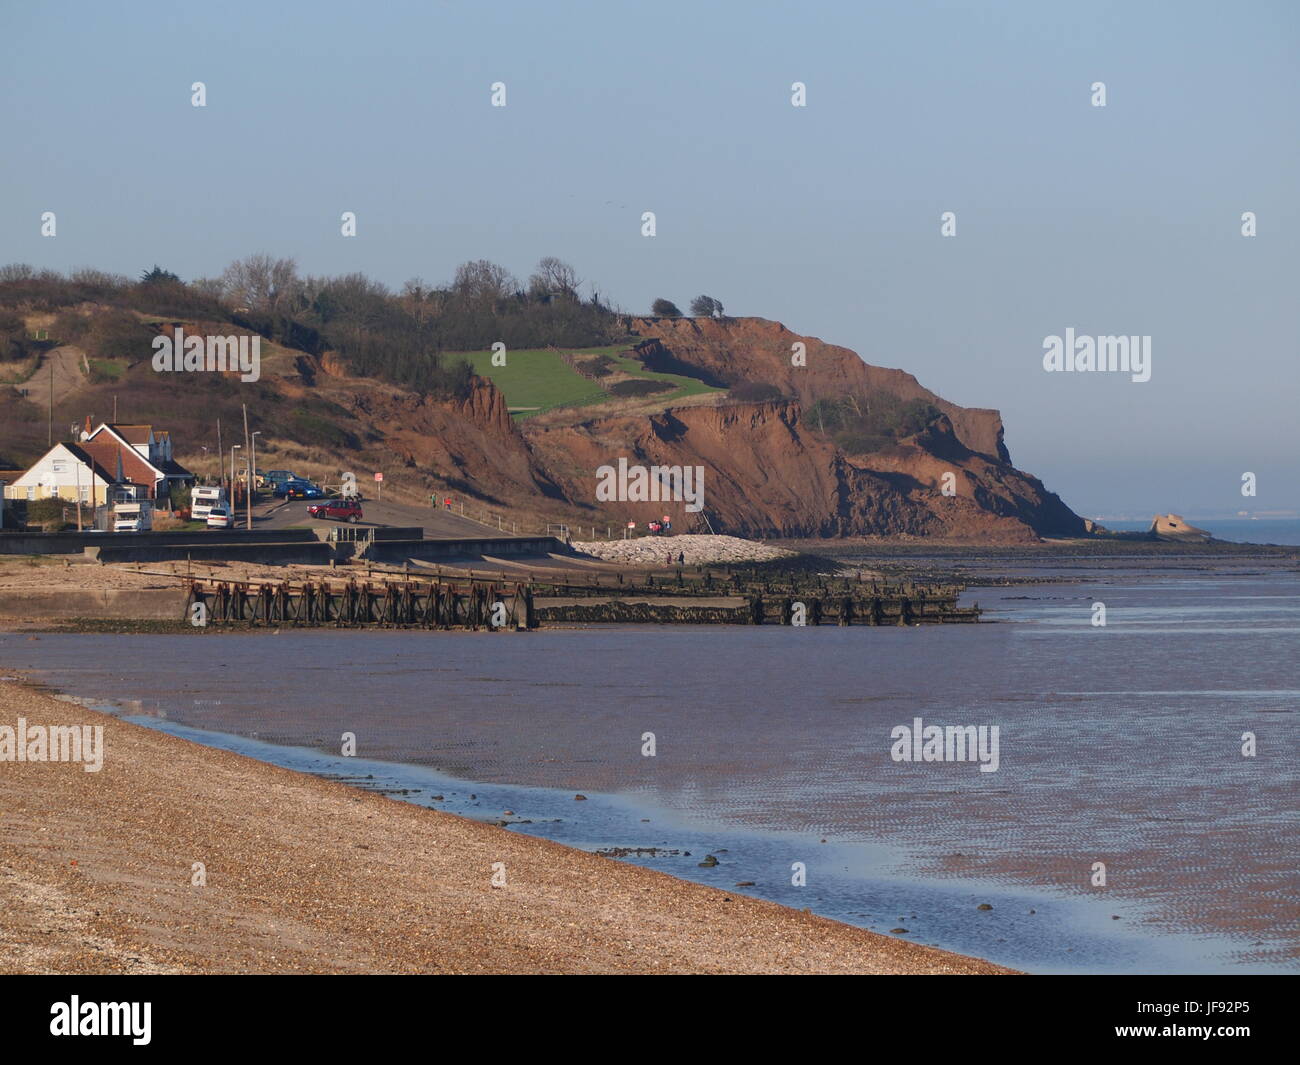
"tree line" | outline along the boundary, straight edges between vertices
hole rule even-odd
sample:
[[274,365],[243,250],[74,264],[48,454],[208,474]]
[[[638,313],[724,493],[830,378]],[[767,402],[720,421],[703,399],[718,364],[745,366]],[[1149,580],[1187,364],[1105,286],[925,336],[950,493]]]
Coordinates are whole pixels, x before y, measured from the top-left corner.
[[[354,374],[377,377],[412,390],[440,396],[463,396],[469,389],[473,371],[454,353],[485,349],[500,341],[508,348],[595,347],[619,342],[626,337],[626,319],[565,261],[551,256],[541,259],[525,282],[497,263],[481,259],[460,264],[449,283],[431,284],[415,277],[395,291],[359,272],[329,278],[301,274],[295,259],[258,254],[232,262],[219,277],[186,280],[156,263],[136,279],[95,269],[78,269],[65,274],[18,263],[0,267],[0,360],[21,359],[41,348],[23,325],[22,313],[55,312],[52,339],[92,346],[96,354],[137,361],[147,355],[153,334],[132,312],[190,322],[229,323],[314,355],[335,350]],[[694,317],[724,318],[722,302],[703,294],[689,304]],[[669,299],[655,299],[651,313],[665,318],[683,315]],[[87,303],[98,308],[89,315],[79,310]]]
[[[485,260],[463,263],[448,284],[429,284],[416,277],[395,291],[359,272],[330,278],[300,274],[295,260],[255,254],[230,264],[220,277],[185,280],[156,264],[137,279],[86,268],[65,274],[18,264],[0,268],[0,358],[20,358],[29,351],[31,342],[19,312],[56,312],[55,330],[68,340],[95,340],[104,356],[146,357],[151,334],[130,311],[188,321],[229,322],[310,354],[336,351],[354,374],[381,378],[410,389],[440,396],[459,396],[467,393],[473,371],[455,352],[486,349],[498,341],[510,348],[589,347],[615,343],[625,334],[622,318],[594,289],[585,297],[579,292],[583,283],[572,266],[555,257],[543,258],[525,283],[499,265]],[[87,316],[73,309],[89,303],[111,307]]]

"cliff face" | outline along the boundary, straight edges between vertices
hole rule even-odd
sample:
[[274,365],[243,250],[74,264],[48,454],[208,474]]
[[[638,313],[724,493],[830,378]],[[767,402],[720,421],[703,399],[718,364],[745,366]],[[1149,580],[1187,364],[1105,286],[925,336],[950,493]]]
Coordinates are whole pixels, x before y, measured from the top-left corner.
[[[947,537],[984,535],[996,528],[1006,531],[1008,521],[1036,535],[1084,535],[1084,521],[1034,477],[964,445],[947,417],[943,417],[920,433],[899,442],[898,446],[850,460],[890,480],[896,488],[930,508],[944,524]],[[945,486],[953,494],[944,495]]]
[[[642,354],[649,368],[690,373],[693,366],[712,384],[731,385],[748,381],[770,382],[808,407],[820,399],[835,400],[847,395],[868,396],[876,392],[891,392],[903,400],[920,400],[933,404],[948,417],[958,438],[969,448],[1009,464],[1010,457],[1003,443],[1003,423],[997,410],[958,407],[920,385],[916,378],[902,370],[869,366],[851,350],[792,333],[781,324],[763,319],[698,319],[634,318],[633,329],[648,340]],[[805,345],[806,366],[796,366],[791,363],[795,343]]]
[[[946,419],[888,452],[849,458],[821,436],[805,431],[798,402],[780,402],[680,408],[649,418],[602,418],[530,437],[533,446],[551,470],[566,470],[561,482],[566,496],[575,500],[596,500],[596,468],[625,457],[629,464],[704,467],[704,511],[715,531],[754,536],[835,537],[855,535],[920,536],[1012,542],[1033,541],[1039,533],[1075,534],[1082,531],[1081,521],[1035,479],[963,445]],[[682,502],[633,502],[609,505],[606,509],[642,525],[667,513],[677,528],[691,528],[693,520]],[[954,496],[943,495],[943,474],[952,473]]]
[[477,379],[468,398],[448,404],[390,389],[357,390],[349,397],[350,414],[381,432],[385,449],[395,454],[406,467],[432,472],[460,493],[470,493],[497,505],[526,505],[548,500],[563,500],[562,492],[538,465],[538,461],[509,414],[503,394],[488,381]]
[[[638,352],[649,367],[687,374],[718,384],[757,382],[774,384],[793,399],[738,404],[722,396],[712,405],[695,402],[652,414],[600,413],[561,425],[512,421],[501,392],[481,378],[466,401],[443,404],[389,390],[353,391],[355,414],[381,431],[386,445],[407,463],[497,504],[555,516],[554,520],[615,526],[632,519],[640,525],[668,514],[679,531],[702,527],[705,518],[716,532],[773,537],[908,536],[1010,542],[1030,541],[1041,535],[1080,535],[1084,523],[1037,479],[1010,466],[997,411],[962,409],[927,390],[903,371],[866,366],[852,351],[795,335],[777,323],[754,319],[715,321],[638,319],[633,325],[644,338]],[[921,432],[881,451],[849,455],[803,420],[807,404],[852,394],[868,400],[881,391],[934,404],[943,413]],[[686,511],[686,501],[599,501],[597,493],[598,470],[622,459],[632,466],[698,467],[704,470],[702,515]],[[791,366],[792,344],[806,345],[807,366]]]

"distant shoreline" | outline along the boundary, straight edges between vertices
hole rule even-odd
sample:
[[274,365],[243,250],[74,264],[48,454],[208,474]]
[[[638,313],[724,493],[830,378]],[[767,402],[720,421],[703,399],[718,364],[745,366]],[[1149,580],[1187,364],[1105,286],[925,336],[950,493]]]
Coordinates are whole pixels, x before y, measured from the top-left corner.
[[1219,540],[1190,543],[1119,537],[1090,537],[1073,539],[1049,539],[1034,543],[983,544],[966,541],[886,538],[862,538],[827,540],[777,539],[763,541],[790,550],[837,559],[848,557],[957,557],[991,559],[1025,557],[1141,557],[1159,559],[1179,559],[1245,557],[1300,557],[1300,545],[1239,543]]

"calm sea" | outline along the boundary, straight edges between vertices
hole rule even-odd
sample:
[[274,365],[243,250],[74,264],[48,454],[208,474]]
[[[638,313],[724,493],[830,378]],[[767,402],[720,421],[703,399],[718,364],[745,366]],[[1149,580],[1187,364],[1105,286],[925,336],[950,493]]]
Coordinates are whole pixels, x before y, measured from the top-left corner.
[[[1300,750],[1300,581],[1293,562],[1253,561],[1204,570],[1133,566],[1051,585],[970,589],[995,624],[900,628],[591,627],[520,634],[325,631],[191,636],[0,635],[0,668],[26,670],[70,695],[115,705],[131,719],[311,772],[344,774],[406,793],[406,798],[581,847],[655,847],[633,860],[681,877],[768,898],[882,931],[1039,972],[1240,972],[1300,969],[1297,787]],[[998,728],[997,771],[982,772],[977,762],[896,762],[894,729],[922,725]],[[345,731],[357,735],[357,758],[338,756]]]
[[[1259,518],[1201,519],[1185,516],[1189,523],[1210,533],[1218,539],[1236,543],[1248,543],[1282,545],[1300,545],[1300,519]],[[1114,531],[1147,531],[1151,525],[1151,519],[1128,521],[1101,521],[1105,527]]]

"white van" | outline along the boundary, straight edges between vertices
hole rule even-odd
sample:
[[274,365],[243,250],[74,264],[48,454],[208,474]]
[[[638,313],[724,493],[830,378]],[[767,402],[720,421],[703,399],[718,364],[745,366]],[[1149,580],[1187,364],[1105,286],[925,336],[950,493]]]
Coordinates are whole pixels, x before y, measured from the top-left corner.
[[191,516],[194,521],[205,521],[214,507],[221,507],[226,509],[228,518],[230,510],[225,488],[216,486],[195,486],[191,491]]
[[152,503],[148,501],[116,502],[113,511],[113,532],[141,532],[150,531],[152,527]]
[[230,528],[233,523],[232,514],[228,506],[223,502],[209,507],[206,522],[208,528]]

